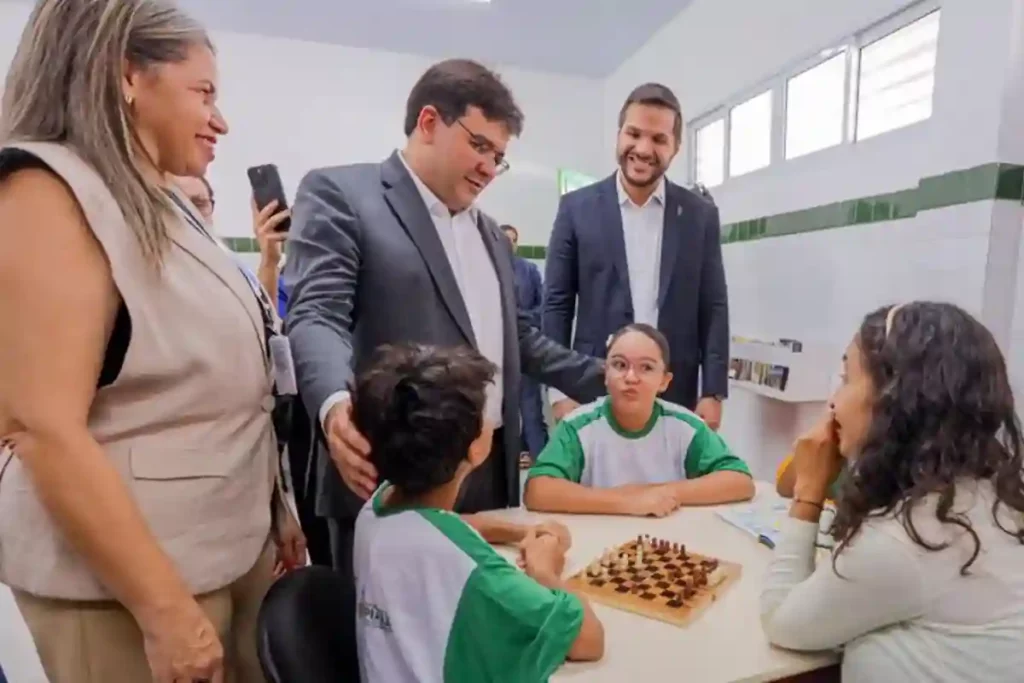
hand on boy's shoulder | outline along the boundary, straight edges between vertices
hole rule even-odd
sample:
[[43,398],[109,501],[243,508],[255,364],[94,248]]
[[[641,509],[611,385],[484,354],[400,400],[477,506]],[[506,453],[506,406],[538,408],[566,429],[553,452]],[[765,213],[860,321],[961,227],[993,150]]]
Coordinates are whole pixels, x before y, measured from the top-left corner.
[[349,488],[362,498],[366,499],[372,494],[377,484],[377,472],[369,460],[370,445],[351,422],[352,403],[347,399],[333,406],[328,413],[325,421],[326,437],[331,457],[343,480]]

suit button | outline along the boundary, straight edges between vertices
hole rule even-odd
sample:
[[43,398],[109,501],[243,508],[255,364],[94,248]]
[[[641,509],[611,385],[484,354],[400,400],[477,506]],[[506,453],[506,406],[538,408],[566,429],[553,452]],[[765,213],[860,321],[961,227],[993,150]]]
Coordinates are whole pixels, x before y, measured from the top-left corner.
[[262,409],[269,414],[273,411],[276,404],[275,398],[271,395],[267,395],[262,399],[261,404]]

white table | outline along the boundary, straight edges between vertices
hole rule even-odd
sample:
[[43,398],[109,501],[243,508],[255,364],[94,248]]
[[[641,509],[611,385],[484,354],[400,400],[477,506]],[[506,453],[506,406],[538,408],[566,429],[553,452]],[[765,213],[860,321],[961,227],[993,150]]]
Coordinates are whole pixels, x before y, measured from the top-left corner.
[[[568,663],[552,677],[552,682],[625,683],[632,681],[698,681],[702,683],[743,683],[771,681],[829,666],[839,660],[832,654],[799,654],[775,648],[767,643],[760,624],[758,603],[762,582],[772,551],[715,515],[714,508],[688,508],[661,519],[573,515],[543,515],[564,523],[572,532],[573,544],[567,559],[566,577],[581,569],[605,549],[645,534],[685,544],[694,551],[740,564],[744,568],[740,580],[691,624],[683,628],[594,603],[594,608],[604,625],[606,640],[605,657],[596,663]],[[500,512],[507,519],[527,522],[541,517],[522,509],[513,509]],[[772,485],[758,483],[758,496],[775,496]],[[500,549],[507,558],[515,557],[515,549]]]

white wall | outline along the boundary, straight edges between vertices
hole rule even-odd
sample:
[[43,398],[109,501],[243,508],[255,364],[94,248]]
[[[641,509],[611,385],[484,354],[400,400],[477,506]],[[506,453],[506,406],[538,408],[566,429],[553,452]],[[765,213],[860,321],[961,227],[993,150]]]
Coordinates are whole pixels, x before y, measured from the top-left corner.
[[[278,165],[290,197],[305,172],[318,166],[380,160],[404,143],[403,126],[406,96],[416,80],[434,60],[415,56],[217,31],[213,36],[218,48],[223,109],[232,129],[222,141],[208,176],[217,194],[216,230],[223,236],[251,235],[247,166],[272,162]],[[601,146],[593,144],[601,137],[600,109],[602,88],[600,81],[497,67],[526,115],[524,134],[512,143],[507,156],[512,169],[494,182],[481,198],[481,205],[499,221],[517,224],[523,244],[545,244],[558,202],[557,168],[566,167],[590,173],[605,169]],[[0,67],[5,73],[29,11],[29,5],[0,3]]]
[[[836,362],[862,316],[877,306],[912,298],[950,299],[975,313],[1003,316],[1013,301],[997,293],[1016,289],[1016,270],[1006,263],[996,268],[1002,243],[1017,249],[1012,230],[1002,229],[999,243],[992,243],[991,234],[1000,201],[978,203],[921,213],[912,219],[828,230],[724,246],[733,334],[769,339],[792,338],[835,351]],[[1021,136],[1008,126],[1007,110],[1023,97],[1006,87],[1020,68],[1017,21],[1009,18],[1020,9],[1019,0],[943,0],[933,115],[930,120],[859,143],[828,149],[751,173],[712,189],[724,223],[777,214],[842,200],[917,187],[921,178],[995,161],[1020,161]],[[676,92],[689,119],[702,116],[739,96],[756,94],[768,79],[865,29],[908,8],[909,0],[864,0],[822,3],[817,0],[697,0],[607,79],[604,106],[605,129],[614,128],[621,103],[632,88],[645,81],[661,81]],[[758,476],[770,476],[798,432],[819,414],[825,404],[785,404],[734,388],[725,409],[724,436],[750,461]],[[686,181],[686,155],[680,154],[670,172],[676,181]],[[971,83],[972,96],[963,96],[966,83]]]

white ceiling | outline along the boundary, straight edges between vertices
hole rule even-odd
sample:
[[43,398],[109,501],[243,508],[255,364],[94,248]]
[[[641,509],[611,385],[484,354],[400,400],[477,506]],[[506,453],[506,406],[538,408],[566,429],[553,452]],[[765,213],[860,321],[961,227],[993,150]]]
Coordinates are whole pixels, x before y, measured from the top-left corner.
[[596,77],[608,75],[646,42],[651,35],[688,5],[690,0],[471,0],[177,0],[180,4],[213,29],[275,36],[439,57],[466,56],[490,63],[541,71]]

